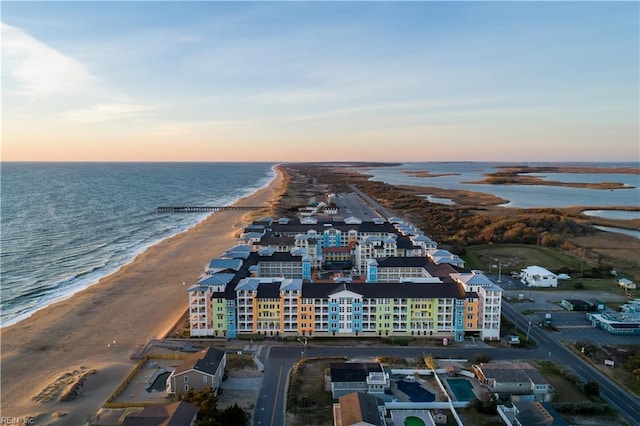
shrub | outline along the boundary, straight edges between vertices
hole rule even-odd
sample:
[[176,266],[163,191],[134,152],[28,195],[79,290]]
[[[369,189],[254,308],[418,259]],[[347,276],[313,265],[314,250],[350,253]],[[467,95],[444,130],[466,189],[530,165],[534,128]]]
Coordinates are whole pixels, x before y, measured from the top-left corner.
[[476,364],[482,363],[486,363],[490,362],[491,358],[488,354],[483,353],[479,353],[475,355],[474,360]]

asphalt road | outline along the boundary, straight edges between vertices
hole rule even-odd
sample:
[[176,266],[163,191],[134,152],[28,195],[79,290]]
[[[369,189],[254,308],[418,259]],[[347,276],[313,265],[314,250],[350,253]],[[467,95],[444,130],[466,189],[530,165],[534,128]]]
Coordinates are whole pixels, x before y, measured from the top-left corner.
[[[640,425],[640,402],[638,398],[629,394],[608,378],[569,350],[550,333],[532,324],[529,337],[539,343],[536,349],[504,349],[478,346],[428,347],[315,347],[311,346],[307,348],[306,357],[345,356],[349,358],[373,358],[377,356],[390,356],[406,358],[418,358],[428,354],[440,359],[472,359],[479,353],[485,353],[495,360],[513,360],[547,359],[566,367],[576,374],[579,379],[586,382],[591,381],[599,383],[601,397],[607,401],[633,425]],[[274,346],[270,348],[261,391],[254,413],[254,426],[280,426],[285,424],[285,400],[289,374],[292,367],[303,355],[304,345]],[[502,313],[522,330],[527,330],[529,321],[504,303]]]
[[[530,337],[538,343],[538,351],[546,352],[546,358],[543,354],[542,359],[548,359],[557,364],[564,366],[576,374],[579,379],[585,382],[593,381],[600,384],[600,396],[613,407],[633,425],[640,425],[640,399],[630,394],[599,371],[564,346],[553,333],[540,328],[533,324],[530,328]],[[502,303],[502,312],[504,316],[522,330],[529,330],[529,323],[528,319],[519,314],[507,303]]]
[[[495,360],[508,360],[537,359],[546,357],[545,352],[538,349],[502,349],[487,347],[402,347],[334,347],[330,346],[316,347],[311,346],[307,348],[306,356],[311,357],[336,356],[345,356],[350,359],[357,358],[373,358],[377,356],[389,356],[407,358],[418,358],[428,354],[441,359],[472,359],[479,353],[485,353]],[[254,412],[254,426],[281,426],[285,424],[285,407],[286,391],[290,370],[297,361],[301,359],[305,347],[301,344],[289,346],[271,346],[265,368],[262,387]]]

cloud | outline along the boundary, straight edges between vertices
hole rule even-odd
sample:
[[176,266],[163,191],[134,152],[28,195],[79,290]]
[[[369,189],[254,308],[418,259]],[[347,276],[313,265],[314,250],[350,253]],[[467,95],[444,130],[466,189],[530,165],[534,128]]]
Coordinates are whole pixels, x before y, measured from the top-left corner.
[[69,121],[77,123],[93,123],[145,116],[150,112],[158,109],[157,107],[130,103],[101,103],[82,109],[77,109],[64,112],[62,116]]
[[58,115],[73,123],[94,123],[142,117],[159,108],[155,106],[141,104],[120,91],[112,87],[104,80],[94,75],[80,62],[51,47],[16,27],[2,23],[2,40],[3,74],[12,78],[17,94],[33,102],[53,101],[60,111]]
[[96,89],[99,83],[99,79],[93,76],[81,63],[46,45],[18,28],[2,23],[1,27],[3,42],[2,40],[3,73],[13,78],[19,92],[33,99],[45,96],[65,94],[67,92],[77,92],[84,89]]

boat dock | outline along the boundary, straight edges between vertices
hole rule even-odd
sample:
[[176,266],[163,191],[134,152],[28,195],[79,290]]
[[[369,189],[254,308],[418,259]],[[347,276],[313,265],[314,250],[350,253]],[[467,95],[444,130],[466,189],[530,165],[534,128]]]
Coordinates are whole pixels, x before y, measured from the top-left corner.
[[225,210],[255,210],[267,208],[264,206],[160,206],[156,208],[158,213],[198,213],[215,212]]

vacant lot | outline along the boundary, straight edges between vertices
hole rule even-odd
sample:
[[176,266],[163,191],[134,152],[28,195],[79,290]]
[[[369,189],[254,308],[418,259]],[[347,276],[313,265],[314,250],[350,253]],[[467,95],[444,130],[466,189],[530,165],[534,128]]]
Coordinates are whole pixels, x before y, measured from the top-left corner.
[[[465,260],[467,264],[466,266],[473,269],[481,269],[488,272],[492,270],[492,265],[497,265],[499,261],[502,266],[502,274],[512,271],[519,271],[527,266],[536,265],[544,267],[552,271],[556,271],[562,268],[567,268],[575,270],[580,270],[581,266],[581,260],[560,250],[551,248],[532,245],[516,244],[488,244],[484,245],[470,246],[466,248],[466,254],[462,256]],[[498,272],[494,267],[493,272]]]
[[287,425],[298,426],[329,426],[333,424],[333,414],[332,410],[333,400],[330,392],[324,390],[324,377],[332,362],[344,361],[343,358],[325,358],[321,359],[306,359],[297,363],[291,372],[287,398]]

